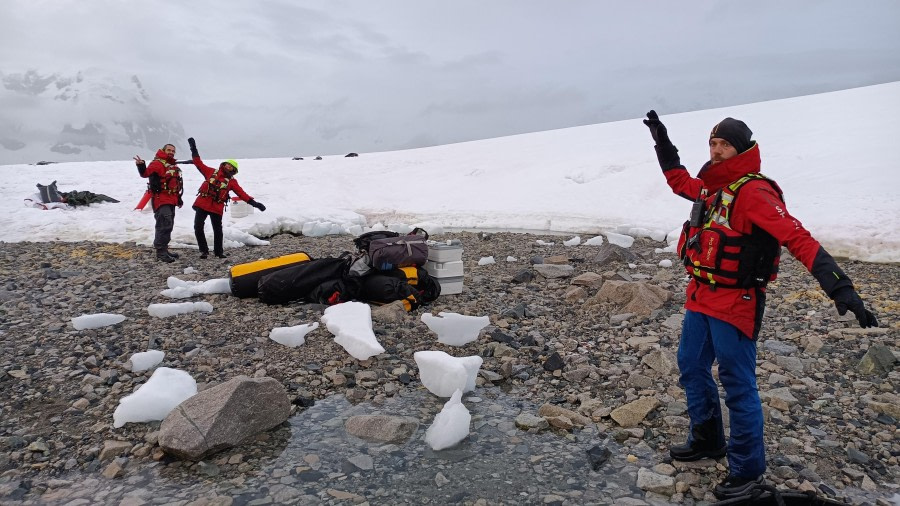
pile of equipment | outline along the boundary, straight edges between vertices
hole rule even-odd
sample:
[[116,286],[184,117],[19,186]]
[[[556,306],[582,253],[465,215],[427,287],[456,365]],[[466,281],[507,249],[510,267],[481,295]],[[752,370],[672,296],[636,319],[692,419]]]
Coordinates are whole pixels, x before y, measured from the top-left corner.
[[385,304],[400,300],[408,312],[436,300],[446,285],[451,293],[460,293],[462,289],[462,276],[461,245],[435,244],[429,241],[427,232],[418,228],[404,235],[391,231],[375,231],[364,234],[353,240],[358,253],[344,252],[336,257],[314,259],[306,251],[233,266],[228,274],[232,295],[242,298],[257,297],[266,304],[282,304],[298,301],[331,305],[353,300],[377,304]]

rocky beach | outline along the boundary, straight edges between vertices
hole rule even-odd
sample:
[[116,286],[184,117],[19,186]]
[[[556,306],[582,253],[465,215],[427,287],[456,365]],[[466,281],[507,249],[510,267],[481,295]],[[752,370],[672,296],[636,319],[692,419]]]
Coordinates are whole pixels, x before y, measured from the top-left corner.
[[[169,276],[198,281],[227,277],[229,265],[303,251],[318,259],[354,250],[351,236],[302,237],[284,234],[270,238],[270,245],[227,250],[228,259],[199,259],[196,251],[183,249],[173,265],[155,261],[147,248],[132,244],[80,243],[0,243],[0,504],[222,505],[311,504],[707,504],[715,502],[711,488],[727,474],[726,461],[672,462],[666,448],[685,439],[689,419],[675,361],[687,279],[674,254],[659,250],[665,244],[640,238],[631,247],[562,245],[567,236],[470,232],[435,235],[436,240],[459,239],[464,247],[464,290],[408,313],[396,305],[373,307],[373,331],[386,352],[361,362],[336,344],[324,324],[306,336],[306,344],[291,349],[268,338],[271,329],[319,321],[326,306],[297,303],[273,306],[224,294],[199,295],[214,311],[159,318],[148,315],[149,304],[175,302],[161,295]],[[838,260],[882,325],[861,330],[852,314],[840,316],[807,270],[784,250],[778,279],[770,284],[766,315],[758,345],[757,374],[766,422],[767,480],[782,490],[807,491],[848,504],[893,505],[900,496],[900,265]],[[275,428],[197,462],[176,458],[159,448],[159,421],[113,428],[113,412],[121,399],[147,381],[153,371],[133,372],[126,365],[132,354],[151,349],[165,351],[164,366],[189,372],[201,391],[240,376],[277,379],[291,399],[289,419]],[[473,418],[471,435],[454,449],[431,451],[423,435],[444,402],[423,388],[412,353],[439,349],[455,356],[480,355],[484,360],[475,389],[462,397]],[[443,311],[490,318],[477,340],[458,348],[440,344],[421,320],[422,313]],[[368,443],[347,429],[351,416],[414,417],[417,421],[407,438],[388,443]],[[122,314],[124,322],[96,329],[75,330],[71,318],[94,313]],[[496,262],[478,265],[485,256]]]

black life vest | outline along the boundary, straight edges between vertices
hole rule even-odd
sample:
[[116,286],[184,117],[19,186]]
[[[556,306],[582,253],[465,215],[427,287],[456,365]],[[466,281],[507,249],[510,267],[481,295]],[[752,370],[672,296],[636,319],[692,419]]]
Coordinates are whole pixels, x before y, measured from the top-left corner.
[[774,181],[759,173],[751,173],[737,180],[708,197],[705,192],[697,199],[704,202],[705,209],[701,225],[693,228],[690,221],[685,222],[678,245],[678,253],[684,264],[689,275],[699,282],[715,287],[730,288],[763,287],[776,277],[780,258],[780,245],[775,238],[762,229],[754,225],[750,234],[741,233],[732,229],[730,225],[731,213],[740,190],[750,180],[763,180],[770,183],[783,201],[783,193]]

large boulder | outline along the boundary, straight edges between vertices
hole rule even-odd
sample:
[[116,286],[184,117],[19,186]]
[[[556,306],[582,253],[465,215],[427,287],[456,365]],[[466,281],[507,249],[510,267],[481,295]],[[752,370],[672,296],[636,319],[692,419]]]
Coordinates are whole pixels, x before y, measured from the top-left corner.
[[159,445],[166,452],[183,459],[198,460],[214,453],[240,444],[252,436],[275,427],[285,421],[290,413],[290,399],[281,383],[272,378],[250,378],[246,376],[239,376],[197,394],[178,405],[162,422],[159,433]]

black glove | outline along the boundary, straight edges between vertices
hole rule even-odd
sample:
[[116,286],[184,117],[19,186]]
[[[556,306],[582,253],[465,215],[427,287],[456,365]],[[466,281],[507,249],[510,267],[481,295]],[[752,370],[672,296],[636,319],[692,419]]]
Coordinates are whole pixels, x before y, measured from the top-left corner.
[[662,123],[654,110],[647,112],[647,119],[642,121],[650,130],[651,135],[656,144],[655,149],[657,153],[658,161],[663,171],[682,166],[678,154],[678,150],[672,143],[668,136],[666,127]]
[[264,212],[267,208],[262,204],[258,202],[253,199],[252,199],[248,201],[248,204]]
[[835,291],[832,295],[836,307],[839,314],[843,315],[847,313],[848,309],[853,312],[862,328],[873,327],[877,327],[878,323],[876,318],[872,312],[866,309],[863,302],[856,291],[850,286],[844,286]]
[[643,120],[643,122],[650,130],[652,138],[657,145],[670,145],[672,144],[667,134],[667,130],[666,128],[659,119],[658,115],[655,110],[651,110],[646,115],[648,119]]
[[192,138],[188,138],[188,142],[190,149],[192,157],[199,157],[199,155],[194,138],[190,137]]

